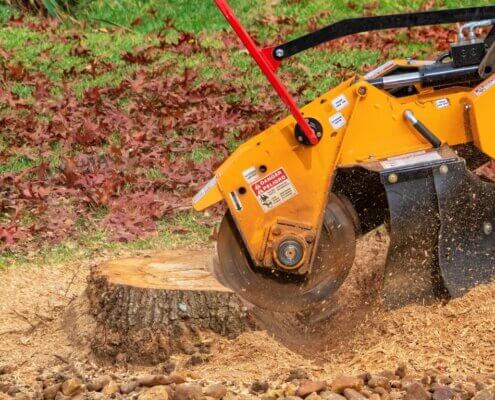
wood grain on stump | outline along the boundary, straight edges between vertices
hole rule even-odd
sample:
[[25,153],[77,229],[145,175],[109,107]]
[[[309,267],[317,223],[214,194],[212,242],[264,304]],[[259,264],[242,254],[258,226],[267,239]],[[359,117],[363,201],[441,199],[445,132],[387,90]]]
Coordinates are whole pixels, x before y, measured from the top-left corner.
[[130,361],[147,362],[157,362],[165,360],[172,354],[178,352],[193,354],[204,344],[204,332],[211,332],[230,337],[234,337],[254,326],[246,308],[234,293],[220,285],[208,272],[208,264],[211,260],[212,251],[175,251],[144,258],[133,258],[111,261],[93,268],[88,279],[87,294],[92,312],[96,320],[96,331],[93,339],[92,348],[97,354],[112,357],[123,357]]

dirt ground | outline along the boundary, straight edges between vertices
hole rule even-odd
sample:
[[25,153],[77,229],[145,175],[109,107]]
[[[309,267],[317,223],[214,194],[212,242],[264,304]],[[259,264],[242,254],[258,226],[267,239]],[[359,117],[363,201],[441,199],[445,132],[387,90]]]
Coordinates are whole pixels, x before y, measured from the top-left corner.
[[[330,380],[341,373],[355,375],[365,371],[394,370],[400,364],[407,364],[410,370],[419,374],[433,367],[453,376],[495,374],[495,285],[479,287],[462,298],[427,306],[413,305],[393,311],[383,311],[373,305],[373,282],[383,270],[387,244],[383,231],[375,231],[360,241],[356,261],[351,275],[364,268],[367,272],[360,282],[358,287],[370,289],[354,293],[355,304],[366,304],[369,295],[369,307],[365,313],[341,312],[338,319],[333,319],[331,324],[321,322],[318,336],[332,339],[302,348],[285,339],[288,348],[264,331],[247,332],[233,340],[218,338],[213,347],[208,361],[198,365],[186,366],[184,357],[180,356],[173,357],[176,372],[193,379],[199,379],[209,382],[225,382],[243,388],[257,380],[283,381],[289,372],[295,368],[304,368],[316,379]],[[82,307],[80,295],[84,291],[89,264],[71,266],[15,268],[0,272],[2,287],[0,294],[0,366],[9,366],[16,381],[28,386],[34,384],[44,370],[71,367],[74,371],[89,365],[97,373],[139,375],[156,372],[156,368],[128,365],[99,365],[89,352],[88,343],[92,321],[71,313],[74,308]],[[339,304],[337,309],[343,311],[345,304]]]

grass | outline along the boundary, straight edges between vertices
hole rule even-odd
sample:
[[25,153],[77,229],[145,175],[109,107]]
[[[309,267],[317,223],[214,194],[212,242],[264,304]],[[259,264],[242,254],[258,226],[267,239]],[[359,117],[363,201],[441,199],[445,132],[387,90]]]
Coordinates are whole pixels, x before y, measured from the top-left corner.
[[84,222],[80,223],[81,231],[76,240],[68,240],[56,245],[43,246],[39,251],[29,253],[23,253],[8,251],[0,252],[0,270],[14,266],[35,265],[63,265],[78,260],[88,260],[105,255],[109,257],[115,257],[139,251],[156,251],[194,245],[207,245],[211,232],[211,228],[198,222],[202,215],[191,211],[181,213],[169,220],[163,220],[159,225],[158,232],[151,236],[128,243],[116,243],[108,241],[108,233],[100,229],[87,229]]
[[[198,83],[209,79],[231,81],[243,89],[243,96],[254,102],[259,101],[260,91],[269,90],[262,75],[245,52],[234,50],[229,55],[231,65],[242,70],[242,75],[233,77],[229,69],[215,66],[216,57],[225,48],[217,33],[231,30],[211,0],[197,2],[181,0],[81,0],[73,11],[74,21],[67,19],[55,30],[31,29],[25,26],[10,26],[5,23],[17,12],[4,4],[0,4],[0,48],[9,53],[9,63],[21,63],[29,73],[41,73],[53,80],[52,95],[57,97],[70,87],[81,98],[86,90],[96,87],[117,86],[138,68],[154,68],[164,64],[170,65],[170,73],[179,73],[188,68],[199,72]],[[0,268],[12,265],[33,264],[63,264],[75,259],[91,258],[103,253],[114,255],[141,250],[155,250],[189,244],[207,244],[211,228],[198,223],[200,215],[191,211],[160,222],[158,234],[127,244],[110,243],[107,232],[97,229],[88,221],[77,221],[78,237],[55,246],[46,246],[32,254],[6,252],[0,253]],[[299,1],[277,0],[269,2],[262,0],[230,0],[231,5],[249,31],[255,32],[258,42],[263,43],[278,37],[282,26],[268,22],[278,16],[289,17],[288,26],[295,30],[286,39],[308,32],[308,21],[320,26],[345,18],[361,15],[366,8],[377,2],[378,6],[373,12],[380,14],[417,10],[425,5],[426,0],[331,0],[303,0]],[[379,49],[351,50],[334,53],[311,51],[302,54],[282,68],[300,78],[287,83],[292,91],[309,82],[302,94],[302,102],[309,101],[339,82],[335,72],[337,67],[359,72],[363,65],[374,65],[384,60]],[[146,67],[129,64],[121,56],[135,49],[157,44],[161,38],[172,44],[179,40],[179,30],[199,34],[199,41],[206,51],[188,55],[178,55],[169,51],[162,51],[154,62]],[[9,154],[9,144],[2,135],[0,127],[0,173],[20,172],[44,161],[49,162],[51,172],[55,173],[59,167],[63,156],[58,145],[53,145],[50,154],[39,160],[33,160],[25,156]],[[393,56],[427,55],[432,47],[424,43],[401,43],[393,52]],[[32,101],[32,87],[21,82],[3,82],[0,77],[0,85],[20,98]],[[491,0],[438,0],[437,7],[479,6],[492,4]],[[207,145],[196,149],[190,154],[174,155],[199,162],[209,159],[215,150]],[[93,59],[106,66],[94,76],[82,73]],[[158,168],[150,168],[143,172],[151,179],[159,179],[162,175]],[[228,143],[229,150],[233,151],[239,144],[233,128]],[[118,144],[122,139],[118,131],[109,138],[109,143]],[[101,209],[94,212],[103,218],[107,210]],[[49,121],[52,116],[40,114],[39,119]],[[0,105],[0,113],[8,112],[4,105]],[[182,227],[185,231],[177,231],[176,226]],[[127,107],[124,100],[119,106]],[[239,99],[233,94],[232,101]],[[78,53],[75,48],[85,50]]]

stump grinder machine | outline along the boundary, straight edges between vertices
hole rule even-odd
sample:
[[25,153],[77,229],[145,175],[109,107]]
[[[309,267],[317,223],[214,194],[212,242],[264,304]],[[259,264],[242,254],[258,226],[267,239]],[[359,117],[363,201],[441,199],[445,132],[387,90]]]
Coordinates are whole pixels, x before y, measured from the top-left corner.
[[[345,281],[355,256],[356,240],[362,235],[385,223],[391,233],[383,286],[383,300],[390,307],[442,297],[457,297],[477,285],[490,282],[495,276],[495,184],[479,177],[473,171],[495,157],[495,28],[495,6],[454,9],[348,19],[271,48],[260,49],[242,26],[225,0],[214,1],[292,114],[241,145],[217,170],[214,177],[193,199],[195,210],[203,210],[223,200],[229,208],[219,228],[215,274],[220,281],[248,302],[264,309],[283,312],[302,311],[331,297]],[[440,24],[458,24],[457,41],[434,61],[399,59],[388,62],[363,76],[354,76],[300,109],[276,73],[281,63],[300,52],[348,35],[394,28],[405,28]]]

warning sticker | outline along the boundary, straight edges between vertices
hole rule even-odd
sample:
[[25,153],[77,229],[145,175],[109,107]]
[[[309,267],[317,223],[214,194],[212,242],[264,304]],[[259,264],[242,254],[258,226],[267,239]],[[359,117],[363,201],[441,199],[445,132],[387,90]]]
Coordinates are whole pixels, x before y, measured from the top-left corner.
[[243,171],[243,175],[245,179],[248,183],[252,183],[258,179],[259,177],[259,175],[256,167],[253,166]]
[[442,109],[447,108],[450,106],[450,103],[449,99],[445,98],[443,98],[435,101],[435,104],[438,109]]
[[269,175],[255,182],[250,186],[255,195],[264,212],[270,211],[297,195],[297,191],[284,169],[280,168]]
[[347,98],[344,94],[343,94],[332,100],[332,104],[334,108],[338,111],[339,111],[345,108],[349,105],[349,102]]
[[492,78],[479,86],[474,91],[477,96],[481,96],[482,95],[495,85],[495,77]]
[[337,113],[335,114],[329,118],[329,121],[331,125],[334,130],[337,130],[345,126],[346,124],[346,120],[343,114],[339,113]]

